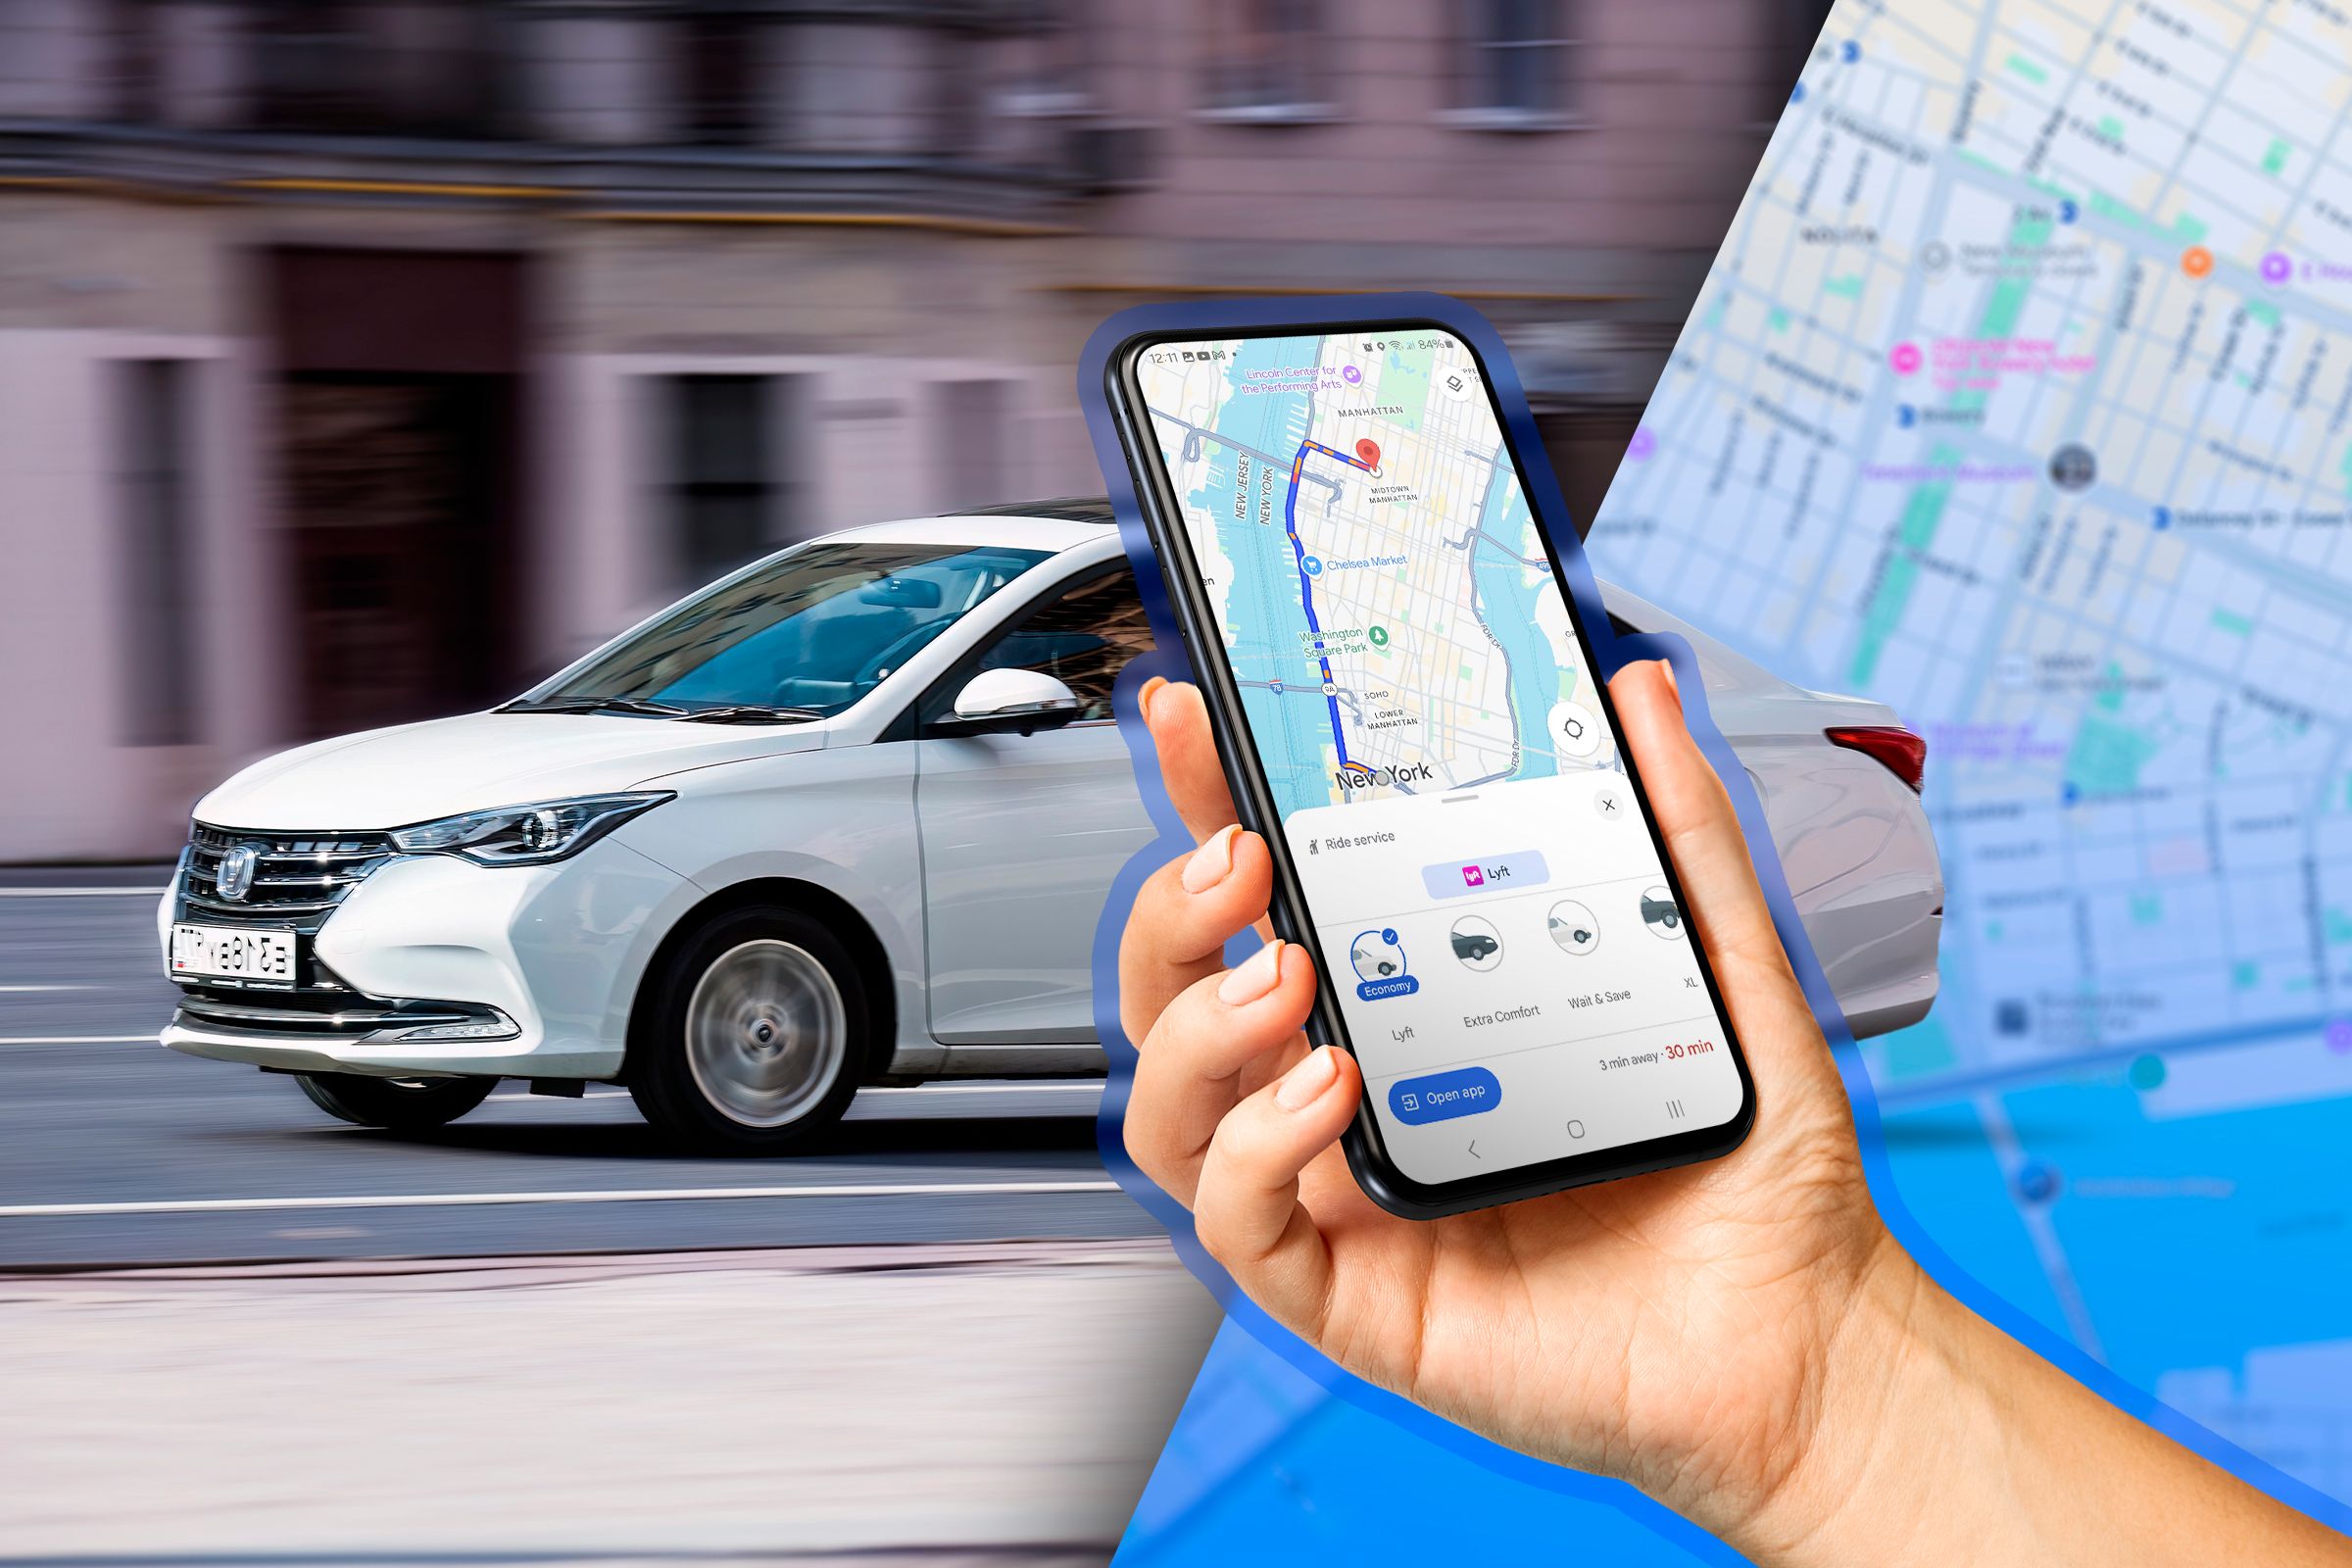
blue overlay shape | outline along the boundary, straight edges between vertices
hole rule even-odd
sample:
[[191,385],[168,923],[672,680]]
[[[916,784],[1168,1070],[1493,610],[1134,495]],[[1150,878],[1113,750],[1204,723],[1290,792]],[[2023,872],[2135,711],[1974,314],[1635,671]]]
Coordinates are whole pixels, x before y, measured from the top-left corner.
[[[1139,307],[1113,316],[1089,337],[1076,383],[1127,554],[1154,633],[1155,651],[1129,663],[1116,684],[1116,713],[1156,836],[1115,878],[1092,950],[1096,1023],[1109,1065],[1096,1135],[1106,1167],[1124,1190],[1167,1228],[1186,1266],[1213,1292],[1229,1316],[1161,1461],[1168,1487],[1184,1493],[1187,1450],[1213,1456],[1220,1491],[1192,1486],[1198,1506],[1229,1519],[1236,1536],[1203,1540],[1187,1514],[1170,1518],[1157,1474],[1119,1552],[1124,1562],[1190,1560],[1175,1544],[1185,1536],[1221,1560],[1242,1538],[1254,1555],[1284,1544],[1343,1545],[1362,1562],[1426,1562],[1432,1555],[1397,1528],[1397,1446],[1370,1416],[1504,1483],[1456,1495],[1460,1519],[1477,1519],[1478,1533],[1447,1536],[1446,1555],[1461,1556],[1473,1541],[1570,1544],[1594,1508],[1614,1509],[1651,1543],[1642,1561],[1743,1561],[1714,1538],[1624,1484],[1546,1463],[1504,1447],[1351,1375],[1265,1315],[1199,1245],[1187,1211],[1133,1165],[1121,1132],[1137,1055],[1118,1019],[1117,957],[1120,936],[1144,879],[1194,846],[1166,794],[1134,696],[1151,678],[1194,679],[1110,412],[1105,379],[1115,348],[1149,330],[1205,338],[1267,326],[1312,331],[1371,320],[1431,319],[1475,348],[1523,466],[1523,489],[1554,550],[1603,680],[1633,661],[1663,658],[1673,665],[1691,734],[1728,790],[1781,938],[1848,1091],[1867,1177],[1883,1218],[1905,1249],[1962,1302],[2106,1399],[2282,1501],[2340,1531],[2352,1532],[2352,1509],[2218,1436],[2119,1376],[1960,1266],[1913,1216],[1894,1181],[1878,1098],[1792,901],[1759,800],[1710,714],[1692,652],[1678,637],[1617,634],[1611,624],[1506,348],[1480,313],[1447,295],[1404,293],[1180,303]],[[1331,1455],[1352,1455],[1361,1473],[1344,1506],[1317,1510],[1315,1530],[1302,1541],[1295,1496],[1238,1460],[1268,1453],[1290,1427],[1252,1430],[1227,1389],[1280,1390],[1295,1396],[1311,1386],[1350,1407],[1311,1433]],[[1257,941],[1246,932],[1227,951],[1237,962]],[[1457,1487],[1478,1471],[1452,1467]]]

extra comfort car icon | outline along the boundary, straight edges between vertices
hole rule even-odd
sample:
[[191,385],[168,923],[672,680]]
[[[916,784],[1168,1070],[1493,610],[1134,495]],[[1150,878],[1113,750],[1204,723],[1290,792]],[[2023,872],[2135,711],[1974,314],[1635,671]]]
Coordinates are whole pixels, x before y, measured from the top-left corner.
[[1458,957],[1470,960],[1482,959],[1499,951],[1499,943],[1492,936],[1478,932],[1457,932],[1451,935],[1452,948]]

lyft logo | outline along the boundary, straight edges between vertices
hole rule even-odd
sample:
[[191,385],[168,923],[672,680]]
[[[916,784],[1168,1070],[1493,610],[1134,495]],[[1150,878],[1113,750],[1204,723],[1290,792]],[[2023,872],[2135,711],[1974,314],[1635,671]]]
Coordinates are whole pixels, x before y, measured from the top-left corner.
[[1540,851],[1522,850],[1502,855],[1486,857],[1474,862],[1447,860],[1435,862],[1421,867],[1421,877],[1428,896],[1434,900],[1457,899],[1507,885],[1513,890],[1544,885],[1549,879],[1549,870]]

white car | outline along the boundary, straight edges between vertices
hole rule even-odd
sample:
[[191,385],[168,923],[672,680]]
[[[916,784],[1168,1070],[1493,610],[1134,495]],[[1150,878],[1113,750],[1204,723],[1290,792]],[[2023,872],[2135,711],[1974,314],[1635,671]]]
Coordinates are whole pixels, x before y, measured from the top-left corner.
[[[781,1152],[836,1119],[864,1083],[1102,1073],[1089,986],[1095,927],[1115,872],[1152,836],[1110,708],[1114,675],[1151,638],[1107,506],[1097,500],[1030,505],[859,528],[783,550],[664,610],[500,710],[319,741],[252,765],[205,797],[157,919],[166,963],[182,996],[162,1042],[177,1051],[291,1074],[324,1110],[365,1125],[416,1129],[466,1114],[504,1077],[565,1095],[592,1081],[623,1082],[649,1119],[690,1147]],[[1921,747],[1883,706],[1792,688],[1656,610],[1611,590],[1622,624],[1682,633],[1698,652],[1715,714],[1759,786],[1806,925],[1857,1034],[1916,1021],[1933,1003],[1943,885],[1916,785]]]

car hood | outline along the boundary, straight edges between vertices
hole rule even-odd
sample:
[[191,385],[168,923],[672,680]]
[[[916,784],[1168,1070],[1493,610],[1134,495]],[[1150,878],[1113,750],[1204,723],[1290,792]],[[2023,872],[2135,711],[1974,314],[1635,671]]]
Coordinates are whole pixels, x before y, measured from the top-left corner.
[[194,808],[197,819],[219,826],[264,830],[357,830],[394,827],[454,813],[629,788],[645,780],[702,766],[823,748],[824,725],[748,726],[711,725],[614,715],[521,714],[485,712],[365,732],[304,746],[254,763],[208,794]]

